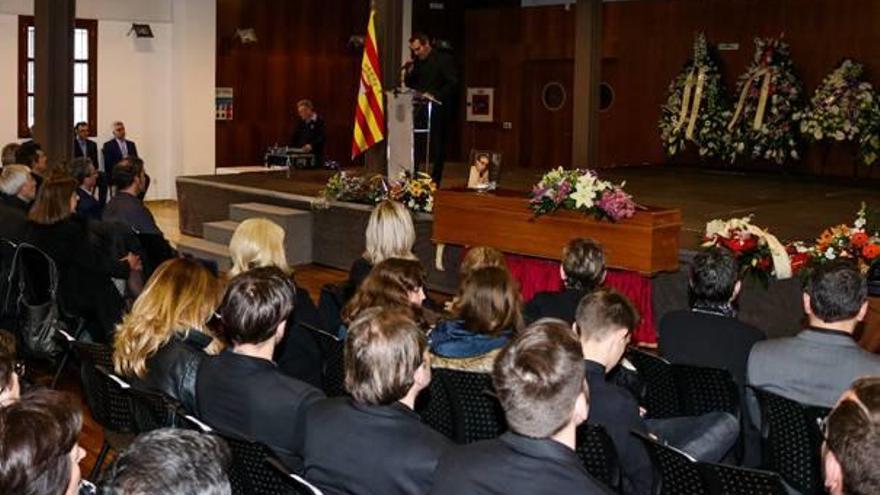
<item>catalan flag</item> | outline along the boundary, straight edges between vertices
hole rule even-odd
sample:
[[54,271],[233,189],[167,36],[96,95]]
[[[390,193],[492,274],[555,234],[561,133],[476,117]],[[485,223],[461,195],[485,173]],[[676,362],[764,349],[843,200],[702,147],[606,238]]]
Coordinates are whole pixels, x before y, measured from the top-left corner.
[[375,11],[372,11],[369,19],[367,35],[365,40],[355,118],[352,147],[352,159],[385,138],[385,125],[382,83],[374,21]]

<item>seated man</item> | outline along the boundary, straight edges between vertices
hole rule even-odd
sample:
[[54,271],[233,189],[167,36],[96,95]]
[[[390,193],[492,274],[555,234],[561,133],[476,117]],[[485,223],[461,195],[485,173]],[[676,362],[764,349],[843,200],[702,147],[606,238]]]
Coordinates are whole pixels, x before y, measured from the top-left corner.
[[631,431],[654,435],[702,461],[717,462],[725,456],[737,440],[739,432],[739,421],[733,416],[725,412],[711,413],[702,416],[646,420],[642,416],[638,403],[628,390],[608,379],[606,375],[619,363],[626,349],[632,331],[638,323],[638,314],[628,299],[614,290],[600,289],[586,295],[577,308],[575,328],[580,336],[586,374],[591,396],[591,408],[589,422],[601,425],[607,430],[617,449],[623,476],[623,492],[627,494],[649,494],[653,485],[653,469],[646,450]]
[[135,157],[130,157],[122,160],[114,167],[113,184],[116,189],[116,194],[106,206],[103,217],[105,221],[117,222],[127,225],[137,232],[147,234],[162,234],[152,214],[139,197],[146,187],[146,176],[143,159]]
[[690,286],[692,298],[692,309],[669,312],[661,319],[659,329],[659,345],[662,355],[672,362],[728,370],[740,387],[744,386],[748,356],[754,343],[765,339],[764,333],[758,329],[736,319],[736,311],[733,304],[739,293],[741,285],[737,279],[738,267],[736,260],[725,250],[715,248],[695,255],[692,264]]
[[283,338],[287,321],[294,308],[295,289],[288,274],[275,267],[264,267],[241,273],[230,281],[218,312],[226,338],[233,346],[218,355],[205,358],[200,366],[196,384],[200,419],[222,432],[241,436],[263,443],[273,450],[292,471],[301,472],[306,410],[323,397],[323,393],[307,384],[283,374],[272,360],[275,347]]
[[98,150],[97,143],[89,139],[90,127],[87,122],[79,122],[75,124],[74,131],[73,154],[74,161],[78,158],[87,158],[94,167],[96,171],[95,176],[95,184],[92,189],[98,188],[99,194],[99,200],[101,205],[106,204],[108,186],[105,174],[101,171],[97,171],[100,165],[98,157]]
[[69,166],[70,172],[77,183],[77,187],[76,192],[78,200],[76,207],[76,213],[82,218],[93,221],[101,219],[104,204],[98,200],[93,196],[98,180],[98,174],[92,161],[86,157],[73,158]]
[[27,215],[36,193],[36,183],[28,167],[16,164],[4,166],[0,175],[0,238],[16,242],[23,240],[25,236],[27,227]]
[[824,441],[822,450],[825,478],[825,486],[831,495],[866,495],[880,493],[880,410],[880,376],[860,378],[843,395],[825,422]]
[[510,429],[499,438],[475,443],[450,450],[441,459],[435,474],[435,482],[431,494],[566,494],[611,494],[609,490],[590,476],[575,453],[576,427],[588,417],[587,390],[583,379],[581,350],[576,338],[567,324],[559,320],[543,319],[526,328],[499,354],[492,373],[494,386]]
[[605,276],[605,258],[602,246],[593,240],[585,238],[576,238],[569,241],[563,250],[560,271],[565,288],[560,292],[543,292],[536,294],[532,300],[525,305],[524,316],[527,322],[531,322],[543,317],[559,318],[570,323],[574,322],[575,314],[579,301],[587,294],[603,284]]
[[[815,269],[808,282],[803,299],[804,308],[809,320],[809,327],[792,337],[773,339],[755,344],[748,360],[748,384],[804,404],[832,407],[840,396],[857,377],[868,375],[880,375],[880,355],[872,354],[860,347],[852,335],[857,325],[864,317],[868,308],[866,279],[853,264],[841,261],[821,265]],[[751,403],[753,421],[758,421],[757,407]]]
[[226,468],[232,460],[229,448],[219,437],[185,429],[173,428],[163,428],[138,436],[115,460],[112,466],[105,471],[98,493],[102,495],[180,494],[199,495],[228,495],[232,494]]
[[297,125],[291,139],[291,146],[297,148],[301,148],[307,153],[312,153],[314,156],[314,166],[318,167],[323,166],[323,152],[325,141],[325,126],[323,121],[314,110],[313,101],[306,99],[302,99],[297,102],[296,107],[297,113],[301,120]]
[[449,440],[423,423],[413,409],[416,397],[431,381],[431,370],[425,334],[406,311],[401,309],[384,309],[376,307],[365,310],[351,323],[345,342],[345,363],[346,387],[353,397],[332,399],[320,402],[311,408],[307,415],[305,449],[305,477],[316,484],[324,493],[371,494],[397,494],[426,493],[430,489],[438,459],[451,444]]

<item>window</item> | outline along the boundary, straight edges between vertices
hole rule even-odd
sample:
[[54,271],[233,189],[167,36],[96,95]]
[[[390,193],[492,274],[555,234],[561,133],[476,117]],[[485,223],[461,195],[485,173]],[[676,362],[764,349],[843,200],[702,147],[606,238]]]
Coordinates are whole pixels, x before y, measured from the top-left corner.
[[[75,20],[74,39],[73,84],[73,120],[71,129],[76,122],[85,121],[90,123],[90,134],[95,137],[98,126],[95,122],[97,117],[97,21],[79,19]],[[35,38],[34,18],[30,16],[19,16],[19,74],[18,97],[18,137],[25,138],[30,136],[30,127],[34,124],[35,106]]]

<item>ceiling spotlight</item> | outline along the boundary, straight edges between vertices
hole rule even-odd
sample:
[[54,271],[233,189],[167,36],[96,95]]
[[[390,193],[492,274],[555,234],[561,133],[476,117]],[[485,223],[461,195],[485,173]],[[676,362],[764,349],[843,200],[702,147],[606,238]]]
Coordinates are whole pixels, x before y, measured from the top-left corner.
[[129,37],[133,32],[137,38],[154,38],[153,33],[149,24],[143,24],[133,23],[130,29],[127,34]]
[[242,44],[246,44],[257,43],[258,39],[254,28],[238,28],[235,33],[235,37],[239,39]]

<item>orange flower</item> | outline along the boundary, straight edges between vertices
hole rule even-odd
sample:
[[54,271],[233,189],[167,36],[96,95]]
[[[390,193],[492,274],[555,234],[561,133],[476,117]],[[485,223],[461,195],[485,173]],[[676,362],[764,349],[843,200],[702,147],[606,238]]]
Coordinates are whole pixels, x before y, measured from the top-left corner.
[[852,235],[851,240],[853,247],[860,248],[866,245],[869,239],[867,234],[863,232],[857,232]]
[[830,229],[826,229],[820,236],[817,240],[817,243],[821,245],[828,245],[832,242],[834,235]]
[[866,260],[872,260],[880,256],[880,245],[876,244],[868,244],[862,249],[862,254]]

